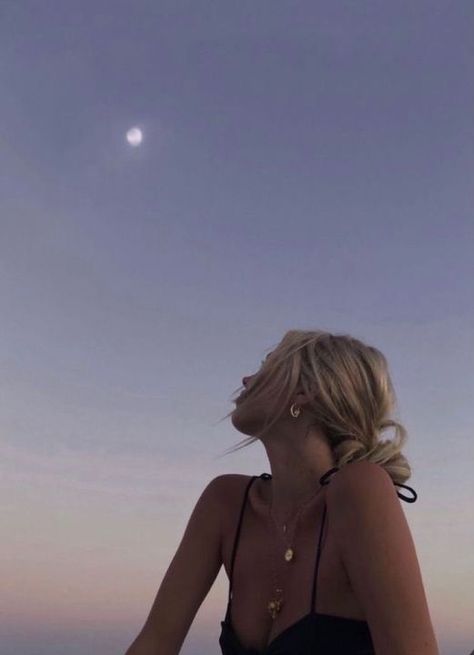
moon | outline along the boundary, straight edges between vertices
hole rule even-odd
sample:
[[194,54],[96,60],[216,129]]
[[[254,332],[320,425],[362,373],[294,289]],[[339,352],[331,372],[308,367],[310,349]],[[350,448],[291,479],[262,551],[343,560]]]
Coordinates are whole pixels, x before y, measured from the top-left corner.
[[143,135],[141,130],[137,127],[131,127],[127,132],[126,137],[128,142],[131,146],[136,147],[140,145],[143,139]]

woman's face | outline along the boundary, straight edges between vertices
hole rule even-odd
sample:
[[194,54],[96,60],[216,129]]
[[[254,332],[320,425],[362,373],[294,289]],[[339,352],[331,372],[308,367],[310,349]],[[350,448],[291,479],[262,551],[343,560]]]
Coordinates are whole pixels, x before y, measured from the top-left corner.
[[[253,436],[256,432],[262,428],[268,409],[263,399],[252,403],[252,381],[259,372],[264,364],[265,360],[262,360],[259,371],[250,376],[244,376],[242,382],[245,389],[235,402],[236,406],[231,416],[232,423],[236,429],[245,434]],[[242,398],[246,398],[246,403],[242,405]],[[270,352],[265,359],[271,354]]]
[[251,387],[251,382],[262,368],[265,363],[266,359],[270,356],[271,353],[268,353],[266,357],[261,361],[259,371],[256,373],[250,376],[244,376],[242,379],[242,383],[245,388],[245,391],[239,396],[235,402],[239,403],[241,398],[246,396],[248,392],[247,390],[250,385]]

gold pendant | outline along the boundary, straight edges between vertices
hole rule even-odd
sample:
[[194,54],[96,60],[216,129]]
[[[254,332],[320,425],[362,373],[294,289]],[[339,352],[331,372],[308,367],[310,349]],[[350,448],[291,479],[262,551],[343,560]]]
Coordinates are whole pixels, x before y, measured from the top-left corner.
[[276,615],[280,612],[282,603],[282,600],[276,600],[276,599],[269,602],[267,608],[271,615],[272,619],[275,619]]
[[292,548],[288,548],[285,553],[285,560],[288,562],[292,560],[293,558],[294,552]]

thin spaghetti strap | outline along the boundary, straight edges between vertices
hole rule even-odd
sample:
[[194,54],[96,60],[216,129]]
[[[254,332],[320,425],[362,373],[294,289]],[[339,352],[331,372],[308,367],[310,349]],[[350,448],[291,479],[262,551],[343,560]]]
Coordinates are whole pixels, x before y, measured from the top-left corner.
[[[315,609],[316,597],[317,580],[319,569],[319,565],[321,554],[321,544],[326,515],[327,511],[326,500],[324,500],[324,507],[320,530],[317,550],[315,568],[315,572],[313,578],[312,593],[311,598],[310,613],[313,613],[313,606]],[[329,484],[331,474],[340,469],[337,467],[332,467],[319,479],[320,485],[325,485]]]
[[230,617],[230,609],[232,594],[233,575],[235,558],[241,529],[242,521],[246,504],[248,493],[250,487],[254,481],[258,476],[252,476],[246,487],[243,498],[240,511],[239,519],[234,540],[229,578],[229,583],[228,598],[227,609],[225,617],[226,622]]
[[317,580],[319,568],[319,564],[321,555],[321,543],[325,520],[327,511],[326,502],[324,504],[324,509],[321,524],[318,543],[316,561],[315,568],[315,572],[313,578],[312,594],[311,598],[310,613],[313,613],[313,606],[314,608],[314,613],[316,610],[316,596]]

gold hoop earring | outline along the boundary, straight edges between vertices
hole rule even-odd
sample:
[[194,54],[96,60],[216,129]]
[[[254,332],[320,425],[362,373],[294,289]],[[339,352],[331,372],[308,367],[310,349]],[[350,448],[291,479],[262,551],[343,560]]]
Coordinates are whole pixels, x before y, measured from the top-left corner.
[[295,406],[297,404],[293,403],[290,408],[290,412],[293,417],[296,418],[298,417],[302,409]]

